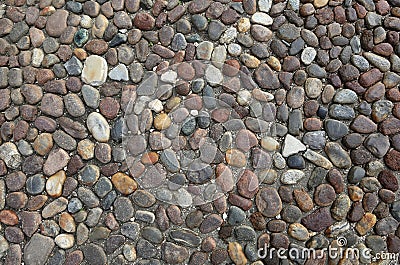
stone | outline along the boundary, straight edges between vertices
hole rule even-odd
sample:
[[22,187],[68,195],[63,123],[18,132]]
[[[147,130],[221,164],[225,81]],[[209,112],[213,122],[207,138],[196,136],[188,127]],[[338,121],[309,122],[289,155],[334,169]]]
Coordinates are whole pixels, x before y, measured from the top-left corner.
[[302,217],[301,223],[307,228],[313,231],[318,232],[323,230],[332,225],[334,221],[333,220],[330,214],[329,210],[330,209],[326,207],[324,208],[320,208],[303,218]]
[[228,253],[232,261],[237,265],[243,265],[247,264],[248,261],[246,257],[240,244],[236,242],[230,242],[228,245]]
[[24,260],[25,264],[31,265],[36,264],[45,264],[53,249],[55,244],[54,244],[53,240],[49,237],[44,236],[40,234],[36,233],[31,238],[24,248]]
[[291,185],[295,184],[305,176],[304,172],[300,170],[294,169],[290,169],[286,171],[281,175],[281,179],[280,177],[282,183],[287,185]]
[[43,166],[43,173],[46,175],[50,176],[54,174],[65,167],[68,163],[70,158],[68,153],[62,149],[53,149],[49,154]]
[[287,135],[286,136],[283,145],[283,149],[282,154],[284,157],[288,157],[289,156],[305,150],[306,150],[306,148],[304,144],[299,140],[293,136],[289,134]]
[[349,168],[351,165],[351,160],[349,154],[337,143],[331,142],[326,144],[325,151],[330,159],[334,165],[340,168]]
[[118,81],[129,81],[128,70],[124,64],[119,64],[111,70],[108,75],[110,79]]
[[85,259],[89,264],[94,265],[96,264],[101,265],[105,265],[107,262],[107,258],[105,253],[103,249],[99,246],[95,244],[92,243],[84,246],[83,246],[82,250],[84,254]]
[[161,248],[162,256],[163,260],[169,264],[178,264],[183,262],[189,257],[189,253],[187,249],[170,242],[166,242],[162,244]]
[[106,142],[109,140],[110,136],[110,128],[106,120],[101,114],[94,112],[93,112],[89,114],[89,115],[86,122],[89,130],[92,134],[95,139],[100,142]]
[[270,187],[267,187],[260,189],[256,197],[256,204],[258,209],[264,216],[269,217],[273,217],[279,214],[282,209],[282,203],[277,191],[274,188]]
[[68,12],[65,10],[58,10],[48,17],[46,24],[46,33],[53,37],[60,37],[61,35],[67,27],[67,22]]
[[94,86],[99,86],[103,84],[106,80],[108,71],[108,68],[107,63],[105,59],[97,55],[92,55],[86,58],[82,72],[82,80],[87,84]]
[[18,168],[21,164],[22,160],[21,156],[15,144],[10,142],[7,142],[0,145],[0,159],[4,161],[7,166],[8,167],[14,169]]
[[369,232],[373,227],[375,224],[377,220],[375,215],[371,213],[365,213],[363,217],[362,217],[360,221],[358,221],[355,227],[356,231],[362,236],[363,236]]
[[268,89],[275,89],[279,88],[280,84],[278,79],[276,75],[270,68],[267,64],[261,64],[254,72],[254,77],[257,83],[261,88]]
[[66,177],[66,175],[64,171],[62,170],[53,175],[47,180],[46,185],[46,190],[48,194],[52,197],[57,197],[61,196],[63,187]]
[[125,195],[128,195],[134,192],[137,188],[137,183],[131,178],[127,175],[123,173],[118,172],[112,176],[111,180],[115,188],[120,192]]

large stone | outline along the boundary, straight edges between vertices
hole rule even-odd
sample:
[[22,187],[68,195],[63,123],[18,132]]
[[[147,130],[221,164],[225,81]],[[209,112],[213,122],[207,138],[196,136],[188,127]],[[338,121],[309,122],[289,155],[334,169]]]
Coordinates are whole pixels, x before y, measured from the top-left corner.
[[84,82],[93,86],[100,86],[106,81],[107,77],[108,70],[107,63],[105,59],[97,55],[92,55],[87,58],[86,58],[82,72],[82,79]]
[[46,27],[46,31],[49,36],[56,37],[60,37],[61,35],[67,27],[67,19],[69,14],[68,11],[60,9],[53,13],[47,20]]
[[37,233],[32,236],[30,240],[26,245],[24,249],[24,263],[27,265],[42,265],[46,264],[46,262],[54,246],[54,244],[53,239],[50,238]]

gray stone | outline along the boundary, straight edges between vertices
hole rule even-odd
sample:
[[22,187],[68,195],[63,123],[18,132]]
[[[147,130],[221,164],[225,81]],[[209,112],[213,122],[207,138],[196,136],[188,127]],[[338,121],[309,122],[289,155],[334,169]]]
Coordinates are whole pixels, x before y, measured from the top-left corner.
[[36,233],[37,234],[34,234],[26,245],[24,249],[24,263],[28,265],[42,265],[46,264],[46,262],[53,249],[55,244],[54,244],[53,240],[49,237],[44,236],[40,234]]

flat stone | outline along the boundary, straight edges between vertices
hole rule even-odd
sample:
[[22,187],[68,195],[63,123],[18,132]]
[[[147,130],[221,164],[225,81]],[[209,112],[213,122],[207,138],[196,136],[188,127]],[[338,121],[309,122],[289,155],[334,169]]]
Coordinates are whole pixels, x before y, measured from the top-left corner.
[[120,192],[125,195],[128,195],[132,193],[137,189],[137,185],[136,181],[131,178],[127,175],[123,173],[118,172],[112,176],[111,180],[115,188]]
[[47,180],[46,185],[46,190],[48,194],[52,197],[57,197],[61,196],[63,187],[66,177],[66,175],[64,171],[62,170],[53,175]]
[[46,31],[50,36],[55,37],[60,37],[63,32],[67,27],[67,19],[69,14],[68,11],[64,10],[58,10],[52,14],[47,20],[46,27]]
[[13,169],[15,169],[19,167],[22,161],[21,159],[22,159],[20,154],[15,144],[10,142],[5,142],[7,143],[3,143],[0,147],[0,159],[1,159],[5,162],[7,166]]
[[284,141],[282,154],[284,157],[288,157],[289,156],[305,150],[306,150],[306,146],[299,140],[293,136],[289,134],[285,137],[285,141]]
[[69,154],[64,150],[62,149],[53,149],[49,154],[43,166],[43,173],[46,175],[50,176],[67,166],[68,163],[70,158]]
[[260,190],[257,194],[256,199],[256,204],[258,209],[264,216],[269,217],[274,217],[279,214],[282,209],[282,203],[277,191],[274,188],[270,187],[266,187],[261,189]]
[[356,231],[362,236],[369,232],[373,227],[375,224],[377,220],[375,215],[371,213],[365,213],[364,215],[359,222],[358,221],[355,227]]
[[326,207],[324,208],[320,208],[316,210],[302,219],[302,224],[307,228],[313,231],[317,232],[321,231],[325,229],[334,223],[334,221],[331,216],[329,210],[330,209]]
[[52,239],[48,237],[43,236],[39,234],[34,234],[24,249],[24,262],[29,265],[30,264],[45,264],[54,246],[54,243]]
[[105,59],[97,55],[92,55],[86,58],[82,72],[82,80],[87,84],[94,86],[99,86],[103,84],[106,80],[108,71],[108,68],[107,63]]

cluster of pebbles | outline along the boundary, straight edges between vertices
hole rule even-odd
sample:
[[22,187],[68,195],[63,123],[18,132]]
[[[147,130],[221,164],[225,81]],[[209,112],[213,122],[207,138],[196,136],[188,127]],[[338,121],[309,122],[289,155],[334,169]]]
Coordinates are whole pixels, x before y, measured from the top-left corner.
[[[4,0],[0,5],[0,263],[9,265],[138,264],[345,264],[389,264],[388,260],[373,261],[371,257],[331,257],[321,249],[338,246],[370,251],[372,256],[380,252],[400,253],[400,206],[398,176],[400,163],[400,0],[196,0],[190,1],[166,0]],[[280,260],[276,254],[258,257],[258,249],[265,247],[301,250],[313,247],[321,258],[301,257]]]

